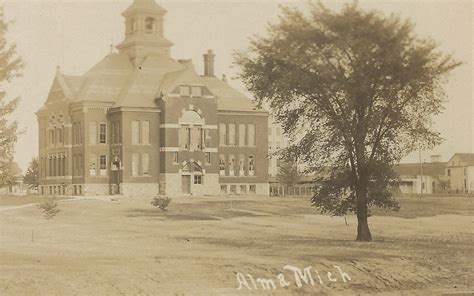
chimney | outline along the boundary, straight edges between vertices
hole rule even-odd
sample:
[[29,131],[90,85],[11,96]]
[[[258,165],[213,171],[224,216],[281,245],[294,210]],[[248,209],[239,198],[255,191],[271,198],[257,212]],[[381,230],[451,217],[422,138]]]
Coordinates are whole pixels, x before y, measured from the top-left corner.
[[214,74],[214,58],[215,56],[212,50],[210,48],[207,53],[203,55],[204,59],[204,76],[212,77],[216,76]]

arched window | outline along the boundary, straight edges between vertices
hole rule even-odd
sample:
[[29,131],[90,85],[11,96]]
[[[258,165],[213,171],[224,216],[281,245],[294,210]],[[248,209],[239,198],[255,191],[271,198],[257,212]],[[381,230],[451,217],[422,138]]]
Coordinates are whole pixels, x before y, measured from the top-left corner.
[[146,31],[155,31],[155,19],[151,17],[147,17],[145,21],[145,27]]
[[187,124],[200,125],[204,122],[203,121],[200,115],[195,111],[186,111],[183,115],[180,120],[181,124]]
[[136,22],[135,18],[131,18],[130,21],[130,25],[129,23],[130,28],[130,32],[132,33],[136,31],[137,27],[136,29],[137,25],[136,27]]

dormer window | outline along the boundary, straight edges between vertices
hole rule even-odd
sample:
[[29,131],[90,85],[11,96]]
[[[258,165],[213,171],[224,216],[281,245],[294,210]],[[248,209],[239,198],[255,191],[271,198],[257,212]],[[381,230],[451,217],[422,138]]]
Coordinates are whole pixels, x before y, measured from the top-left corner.
[[155,31],[155,24],[156,22],[154,18],[150,17],[147,17],[145,21],[145,28],[147,33],[151,33]]
[[190,87],[188,86],[180,86],[180,95],[183,96],[190,96]]
[[197,97],[201,97],[202,95],[202,87],[200,86],[192,86],[191,90],[192,92],[192,96]]

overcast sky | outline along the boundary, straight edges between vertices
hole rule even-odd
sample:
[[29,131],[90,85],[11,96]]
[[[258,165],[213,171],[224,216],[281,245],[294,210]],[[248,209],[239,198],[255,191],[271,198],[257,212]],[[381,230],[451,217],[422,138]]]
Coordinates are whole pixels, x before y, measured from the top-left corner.
[[[18,139],[16,159],[22,169],[26,168],[31,158],[37,155],[37,125],[35,113],[45,101],[53,80],[56,66],[61,66],[63,73],[73,75],[83,74],[110,52],[110,44],[116,45],[123,39],[124,25],[120,13],[130,5],[133,0],[98,1],[42,0],[30,1],[17,0],[5,3],[5,18],[14,20],[9,33],[10,41],[17,44],[19,53],[27,63],[22,77],[9,86],[10,96],[20,95],[23,100],[15,115],[26,132]],[[449,98],[444,113],[436,119],[436,127],[447,141],[432,151],[425,151],[422,158],[429,162],[429,154],[441,154],[446,162],[455,152],[473,152],[474,142],[473,136],[474,122],[473,118],[472,35],[472,1],[359,1],[362,8],[379,10],[387,14],[394,13],[413,20],[416,24],[416,33],[434,38],[445,52],[452,53],[465,63],[453,72],[445,89]],[[192,58],[198,72],[202,73],[202,54],[210,47],[216,54],[216,76],[224,74],[229,78],[234,77],[237,70],[232,68],[232,51],[247,48],[249,35],[265,33],[267,22],[276,22],[280,4],[289,2],[275,1],[232,1],[228,0],[202,1],[156,1],[168,11],[165,20],[165,36],[174,43],[171,54],[175,58]],[[331,8],[338,9],[345,1],[322,1]],[[245,88],[239,81],[231,80],[231,85],[245,92]],[[408,162],[418,161],[418,152],[403,159]],[[305,8],[305,2],[292,0],[293,4]]]

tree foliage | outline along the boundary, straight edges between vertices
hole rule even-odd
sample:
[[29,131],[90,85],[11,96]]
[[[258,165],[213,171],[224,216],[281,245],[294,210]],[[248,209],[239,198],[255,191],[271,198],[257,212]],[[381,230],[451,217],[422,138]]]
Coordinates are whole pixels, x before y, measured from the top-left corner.
[[9,44],[7,41],[7,32],[9,23],[4,20],[3,8],[0,4],[0,174],[2,177],[0,180],[6,180],[6,175],[13,159],[14,145],[17,139],[18,125],[15,120],[11,120],[10,115],[16,108],[19,102],[19,98],[11,99],[7,99],[6,88],[7,84],[12,81],[12,79],[19,77],[23,64],[21,58],[17,57],[16,49],[15,45]]
[[247,52],[236,53],[236,62],[241,68],[240,77],[259,103],[268,106],[276,120],[283,128],[285,134],[293,141],[285,151],[287,158],[297,158],[306,165],[308,173],[317,173],[329,167],[331,171],[318,181],[319,186],[312,198],[312,204],[321,210],[337,215],[356,212],[359,224],[357,240],[365,241],[372,240],[367,221],[371,205],[398,210],[398,204],[388,189],[395,178],[393,167],[401,158],[419,147],[429,148],[442,142],[440,135],[432,129],[432,117],[441,112],[445,95],[442,88],[448,73],[460,64],[450,55],[444,54],[437,49],[437,45],[432,39],[416,37],[412,23],[394,15],[386,16],[376,11],[363,11],[356,3],[346,5],[339,11],[330,10],[320,3],[310,3],[309,14],[294,8],[283,7],[279,22],[270,26],[267,35],[254,37]]
[[24,184],[27,184],[30,188],[35,189],[39,188],[38,187],[39,181],[39,165],[38,160],[37,158],[33,158],[29,165],[29,166],[23,178]]
[[292,161],[283,161],[279,163],[278,170],[277,178],[280,184],[282,184],[288,187],[294,186],[295,185],[299,182],[301,178],[301,174],[299,171],[296,163]]

